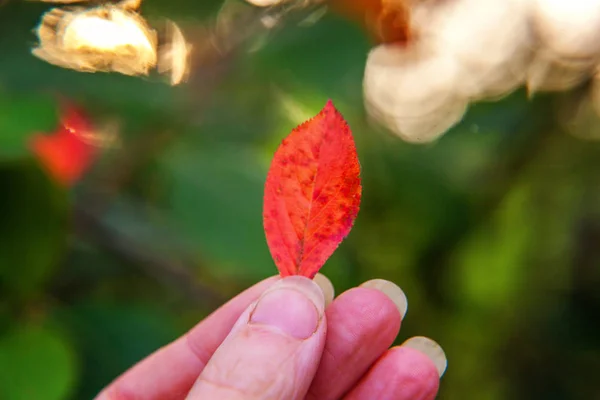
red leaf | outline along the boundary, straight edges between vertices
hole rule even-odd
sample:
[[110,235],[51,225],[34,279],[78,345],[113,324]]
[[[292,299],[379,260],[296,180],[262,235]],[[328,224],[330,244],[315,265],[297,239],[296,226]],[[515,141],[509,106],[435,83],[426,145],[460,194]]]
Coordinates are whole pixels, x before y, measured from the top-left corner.
[[59,127],[51,135],[43,134],[34,135],[31,141],[32,150],[42,164],[57,181],[66,186],[70,186],[79,180],[92,163],[97,151],[96,147],[87,139],[93,131],[91,124],[83,112],[72,105],[64,103]]
[[294,129],[288,137],[284,139],[274,155],[266,180],[264,199],[263,221],[268,245],[272,256],[282,276],[301,275],[312,278],[323,265],[350,231],[358,212],[361,196],[360,167],[352,134],[347,123],[329,100],[325,107],[318,115]]

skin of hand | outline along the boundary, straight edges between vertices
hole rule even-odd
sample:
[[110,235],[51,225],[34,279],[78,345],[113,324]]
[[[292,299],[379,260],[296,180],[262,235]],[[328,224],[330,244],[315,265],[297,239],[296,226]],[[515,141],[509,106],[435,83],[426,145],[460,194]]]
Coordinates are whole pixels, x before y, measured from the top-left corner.
[[389,348],[395,340],[407,308],[406,297],[400,288],[388,281],[376,279],[349,290],[334,299],[333,287],[327,278],[320,274],[313,280],[298,276],[269,278],[249,288],[218,309],[180,338],[153,353],[119,377],[100,393],[95,400],[191,400],[208,399],[231,400],[433,400],[437,394],[439,381],[446,368],[446,358],[439,344],[425,337],[413,337],[399,346]]

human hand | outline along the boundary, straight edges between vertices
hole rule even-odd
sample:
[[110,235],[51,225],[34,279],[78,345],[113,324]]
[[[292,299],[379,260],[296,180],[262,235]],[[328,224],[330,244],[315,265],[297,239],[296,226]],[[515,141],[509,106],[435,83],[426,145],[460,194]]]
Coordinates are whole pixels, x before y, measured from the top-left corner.
[[398,334],[407,305],[405,296],[397,286],[388,281],[373,280],[345,292],[333,300],[333,288],[327,278],[319,274],[314,281],[298,276],[283,278],[273,277],[256,284],[225,304],[183,336],[149,356],[117,379],[99,394],[96,400],[276,400],[372,400],[376,399],[415,400],[433,400],[437,394],[439,378],[446,368],[446,358],[441,348],[432,340],[420,337],[410,339],[400,346],[389,349]]

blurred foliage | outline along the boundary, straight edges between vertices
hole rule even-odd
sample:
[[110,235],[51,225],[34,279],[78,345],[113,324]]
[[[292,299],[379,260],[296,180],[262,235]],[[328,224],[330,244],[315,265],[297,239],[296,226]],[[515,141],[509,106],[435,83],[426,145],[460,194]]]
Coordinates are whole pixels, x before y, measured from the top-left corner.
[[[356,137],[364,181],[364,201],[354,229],[322,271],[332,279],[338,293],[373,277],[396,281],[410,298],[409,312],[398,343],[413,335],[427,335],[441,342],[450,364],[441,386],[440,399],[600,399],[595,377],[600,367],[600,184],[600,144],[566,136],[555,118],[556,95],[529,100],[521,91],[501,101],[473,106],[464,121],[434,145],[412,146],[367,124],[362,103],[361,78],[370,42],[355,26],[330,14],[310,24],[306,15],[294,17],[278,31],[256,35],[218,62],[195,66],[189,84],[173,89],[154,77],[143,79],[107,74],[85,74],[52,67],[29,55],[35,38],[31,31],[48,5],[13,0],[0,8],[0,188],[0,400],[53,400],[88,399],[133,363],[187,330],[225,300],[260,279],[275,273],[262,230],[262,191],[268,163],[279,141],[297,124],[317,112],[331,97],[348,120]],[[97,122],[118,119],[123,146],[107,150],[92,172],[72,190],[65,190],[48,177],[27,148],[31,134],[52,130],[56,124],[56,96],[65,96],[85,106]],[[166,17],[181,21],[188,30],[215,22],[216,14],[235,3],[148,0],[143,9],[154,22]]]
[[71,392],[76,377],[75,358],[69,342],[62,336],[50,330],[35,326],[22,326],[5,333],[0,344],[0,381],[1,385],[0,394],[2,399],[13,400],[26,400],[36,398],[57,400],[67,398]]

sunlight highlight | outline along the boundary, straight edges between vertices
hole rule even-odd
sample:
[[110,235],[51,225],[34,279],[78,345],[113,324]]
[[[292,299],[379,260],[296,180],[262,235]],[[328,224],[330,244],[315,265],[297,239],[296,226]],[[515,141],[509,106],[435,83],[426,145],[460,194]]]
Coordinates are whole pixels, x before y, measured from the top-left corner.
[[104,19],[98,16],[81,15],[77,17],[67,26],[63,37],[63,41],[65,49],[81,50],[85,49],[88,50],[119,53],[123,48],[132,47],[140,52],[148,52],[153,58],[155,53],[154,47],[144,28],[140,23],[121,12],[113,12],[110,13],[110,20]]

